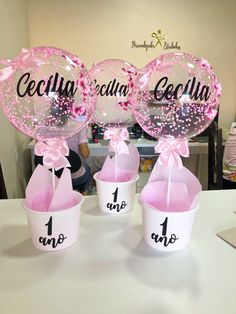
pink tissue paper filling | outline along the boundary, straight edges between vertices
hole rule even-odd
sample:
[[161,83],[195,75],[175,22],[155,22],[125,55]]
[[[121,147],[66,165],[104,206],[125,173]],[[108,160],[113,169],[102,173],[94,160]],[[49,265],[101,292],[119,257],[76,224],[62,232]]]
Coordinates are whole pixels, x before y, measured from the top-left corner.
[[[190,210],[197,206],[199,198],[199,195],[202,189],[201,185],[199,181],[187,168],[183,167],[179,169],[174,168],[170,169],[164,166],[159,165],[157,161],[154,167],[150,176],[149,180],[147,184],[143,189],[140,196],[140,201],[145,204],[151,207],[164,211],[173,211],[177,212]],[[169,189],[169,204],[167,200],[168,190],[168,181],[169,171],[171,171],[171,177]]]
[[53,187],[52,178],[53,174],[47,169],[41,165],[38,165],[32,175],[26,189],[26,195],[25,204],[27,208],[37,211],[58,211],[73,207],[81,201],[78,197],[76,197],[72,187],[72,183],[70,169],[65,168],[59,180],[55,175],[55,191]]
[[128,147],[129,154],[123,154],[116,155],[113,157],[108,156],[105,161],[101,170],[98,176],[98,179],[108,182],[126,182],[131,180],[137,175],[139,167],[139,163],[140,157],[137,149],[134,144],[129,144]]

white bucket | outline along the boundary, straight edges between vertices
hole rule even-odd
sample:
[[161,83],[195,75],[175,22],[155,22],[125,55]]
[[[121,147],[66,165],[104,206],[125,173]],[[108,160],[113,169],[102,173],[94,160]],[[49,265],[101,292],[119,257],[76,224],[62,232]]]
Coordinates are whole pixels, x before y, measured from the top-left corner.
[[103,181],[98,178],[99,172],[94,175],[94,180],[96,181],[98,201],[100,210],[107,213],[112,214],[122,214],[127,212],[133,209],[134,199],[135,194],[136,190],[136,183],[139,178],[138,174],[133,180],[125,182],[111,182]]
[[25,206],[25,202],[23,202],[23,206],[26,211],[31,237],[34,246],[38,249],[45,251],[55,251],[64,249],[70,246],[76,242],[78,238],[79,229],[80,213],[80,209],[83,202],[85,198],[79,193],[74,190],[76,202],[76,205],[70,208],[64,210],[48,212],[43,212],[37,211],[30,209]]
[[180,250],[186,247],[189,243],[191,237],[192,227],[196,211],[198,210],[199,206],[198,206],[191,210],[187,211],[178,212],[168,211],[161,211],[146,204],[141,201],[140,202],[142,206],[142,211],[144,234],[144,238],[148,245],[159,251],[168,252]]

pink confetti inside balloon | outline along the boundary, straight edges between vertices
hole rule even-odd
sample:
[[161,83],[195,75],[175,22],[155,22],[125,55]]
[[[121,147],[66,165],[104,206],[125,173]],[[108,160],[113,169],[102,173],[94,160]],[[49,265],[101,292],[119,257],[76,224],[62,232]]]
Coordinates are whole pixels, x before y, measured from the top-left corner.
[[70,137],[79,132],[91,119],[94,113],[96,95],[93,95],[91,88],[91,80],[86,69],[78,57],[60,49],[51,47],[37,47],[29,50],[23,49],[19,55],[13,60],[1,60],[0,63],[6,67],[0,69],[0,102],[6,115],[9,120],[18,130],[27,135],[38,140],[45,141],[51,139],[65,139]]
[[122,60],[116,59],[109,59],[95,64],[90,71],[90,75],[95,84],[97,94],[96,111],[93,119],[96,124],[106,128],[120,128],[127,127],[135,123],[132,111],[132,97],[130,96],[133,88],[133,82],[137,75],[137,68]]
[[136,120],[145,131],[153,137],[174,138],[184,139],[193,137],[200,133],[208,127],[216,115],[220,100],[221,88],[214,73],[210,64],[204,59],[199,59],[189,54],[181,53],[164,54],[150,62],[147,66],[142,69],[135,83],[136,87],[134,92],[136,100],[133,104],[133,109]]

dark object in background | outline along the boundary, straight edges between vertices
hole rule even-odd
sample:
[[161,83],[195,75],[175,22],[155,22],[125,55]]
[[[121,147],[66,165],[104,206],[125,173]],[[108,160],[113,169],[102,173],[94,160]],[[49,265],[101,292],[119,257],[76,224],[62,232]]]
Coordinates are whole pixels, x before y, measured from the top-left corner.
[[[82,164],[81,161],[80,157],[77,153],[70,149],[69,154],[69,156],[66,156],[71,166],[67,168],[72,172],[70,173],[74,173],[80,169]],[[34,162],[36,167],[39,164],[43,165],[43,158],[44,157],[35,155]],[[63,168],[56,171],[55,170],[55,174],[59,179],[63,171]],[[50,170],[51,172],[51,169]]]
[[151,136],[147,133],[144,131],[143,130],[143,134],[144,138],[149,139],[147,140],[157,141],[157,139]]
[[201,133],[196,136],[190,139],[193,141],[200,142],[207,142],[208,140],[208,138],[213,127],[214,128],[219,125],[218,124],[219,111],[218,110],[217,114],[212,122],[208,127],[208,128]]
[[141,127],[140,127],[138,123],[135,123],[133,126],[129,127],[128,126],[129,138],[132,139],[137,139],[141,138],[142,134],[142,132],[143,132]]
[[94,124],[91,124],[92,139],[93,143],[98,143],[99,135],[99,129],[98,125],[93,123]]
[[236,182],[234,182],[227,180],[223,178],[223,189],[236,189]]
[[[92,132],[92,138],[94,143],[97,143],[99,139],[103,139],[104,135],[104,133],[106,129],[101,127],[96,124],[91,124]],[[136,139],[141,138],[142,134],[142,128],[138,125],[140,124],[136,123],[130,127],[128,127],[129,137],[131,139]]]
[[0,199],[8,199],[6,188],[3,174],[1,164],[0,162]]
[[208,190],[216,190],[223,189],[223,155],[222,134],[222,129],[219,129],[217,124],[214,120],[213,122],[209,128],[208,133],[208,186]]

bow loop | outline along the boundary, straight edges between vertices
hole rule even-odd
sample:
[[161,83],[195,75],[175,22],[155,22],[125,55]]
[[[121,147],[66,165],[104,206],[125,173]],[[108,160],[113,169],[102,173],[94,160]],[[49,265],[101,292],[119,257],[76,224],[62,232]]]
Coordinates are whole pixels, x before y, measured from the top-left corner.
[[124,153],[125,154],[129,154],[129,152],[127,144],[126,145],[125,140],[128,140],[129,136],[128,130],[124,128],[120,129],[109,129],[104,132],[104,139],[106,140],[110,139],[109,148],[110,151],[114,151],[115,153],[120,154]]
[[32,55],[32,52],[26,49],[22,49],[20,54],[14,59],[13,60],[7,59],[0,60],[0,64],[5,65],[6,67],[0,70],[0,81],[3,81],[9,78],[17,68],[28,68],[36,66],[40,66],[42,63],[42,61]]
[[180,156],[187,157],[189,157],[189,153],[188,140],[170,140],[160,139],[155,147],[155,151],[156,153],[160,153],[160,155],[158,159],[158,163],[167,167],[174,168],[182,168],[182,161]]
[[68,160],[65,156],[69,156],[69,148],[66,141],[62,140],[51,140],[46,143],[42,142],[37,142],[34,149],[35,154],[39,156],[43,156],[43,162],[44,166],[48,168],[48,169],[53,168],[56,170],[67,167],[70,167],[70,164]]

